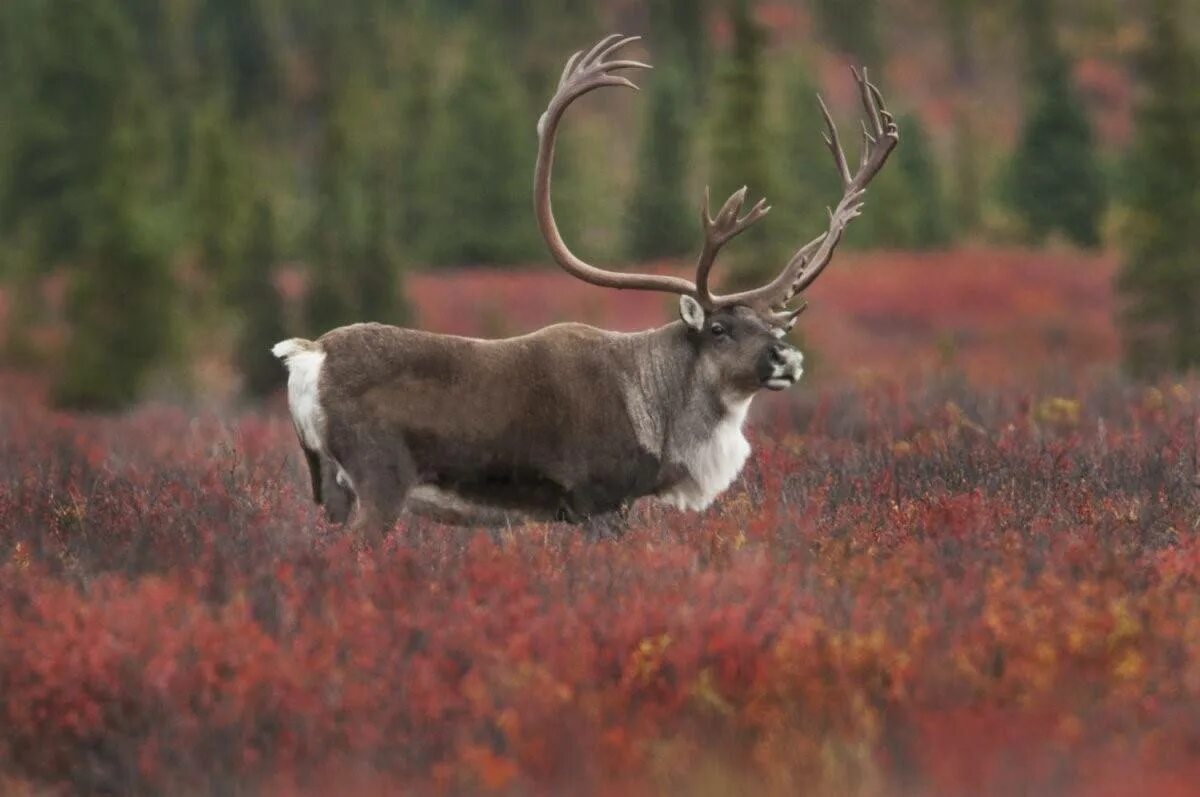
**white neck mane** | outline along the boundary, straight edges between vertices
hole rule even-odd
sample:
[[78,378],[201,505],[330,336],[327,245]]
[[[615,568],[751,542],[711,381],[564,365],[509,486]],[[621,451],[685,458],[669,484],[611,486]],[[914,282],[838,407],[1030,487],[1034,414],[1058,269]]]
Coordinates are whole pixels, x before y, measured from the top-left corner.
[[709,436],[688,449],[672,452],[671,463],[682,467],[688,475],[657,497],[662,501],[683,510],[704,510],[734,482],[751,453],[751,447],[741,431],[752,399],[747,397],[728,407],[725,415],[715,426]]

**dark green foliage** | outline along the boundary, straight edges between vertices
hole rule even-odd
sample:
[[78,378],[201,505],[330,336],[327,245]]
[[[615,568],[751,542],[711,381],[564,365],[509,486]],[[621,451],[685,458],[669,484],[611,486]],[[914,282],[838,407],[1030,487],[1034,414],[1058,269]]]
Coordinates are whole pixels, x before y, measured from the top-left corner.
[[227,286],[232,279],[242,244],[247,188],[246,180],[247,164],[223,100],[215,99],[194,113],[190,147],[188,220],[191,226],[191,235],[198,245],[199,255],[206,274],[220,286]]
[[[770,171],[764,102],[765,98],[762,52],[765,34],[753,16],[750,0],[732,0],[729,13],[733,36],[732,48],[718,67],[712,137],[711,197],[714,213],[729,195],[744,185],[749,188],[747,207],[759,196],[771,197],[775,184]],[[762,281],[763,277],[777,272],[780,264],[775,262],[765,220],[744,233],[722,253],[722,263],[731,277],[730,284],[743,286]]]
[[[914,210],[911,226],[905,239],[893,242],[895,246],[926,248],[945,246],[951,239],[950,228],[944,194],[926,130],[918,117],[909,114],[899,119],[902,141],[887,168],[896,170],[908,195],[904,202]],[[874,202],[878,213],[888,213],[892,208],[880,207]]]
[[7,89],[14,96],[10,107],[21,109],[9,126],[7,178],[0,194],[0,222],[7,232],[22,230],[37,261],[47,266],[80,253],[89,229],[106,210],[98,194],[111,144],[108,138],[114,122],[113,113],[141,75],[136,71],[134,31],[114,0],[49,0],[34,6],[19,5],[8,20],[28,27],[20,31],[25,60],[17,73],[21,81]]
[[710,40],[707,24],[709,1],[705,0],[651,0],[649,7],[651,41],[649,45],[656,52],[658,63],[665,63],[664,57],[669,57],[672,63],[678,63],[680,70],[679,78],[686,87],[686,97],[693,102],[704,102],[707,93],[708,79],[711,65]]
[[393,212],[384,180],[378,174],[370,181],[366,226],[358,271],[359,306],[363,320],[402,325],[408,316],[408,309],[400,294],[401,265],[393,233]]
[[879,28],[879,0],[815,0],[813,6],[822,31],[838,49],[861,64],[870,67],[882,67]]
[[773,237],[779,238],[791,252],[825,228],[828,208],[837,202],[842,192],[842,185],[832,156],[822,138],[823,124],[818,101],[818,90],[806,64],[798,62],[791,65],[784,81],[785,89],[782,117],[779,124],[780,178],[778,182],[778,196],[771,214],[760,224],[769,225]]
[[481,31],[475,31],[467,42],[465,63],[441,102],[422,184],[430,204],[424,246],[428,258],[435,264],[470,264],[513,263],[531,259],[539,253],[531,213],[532,201],[531,172],[534,147],[532,116],[526,109],[521,93],[504,69],[505,51]]
[[239,338],[234,353],[237,366],[243,378],[243,389],[248,395],[258,397],[268,395],[284,385],[285,373],[269,350],[272,345],[286,337],[283,304],[273,279],[279,255],[275,216],[269,201],[261,197],[253,211],[248,241],[237,273],[238,281],[234,304],[240,320]]
[[1007,193],[1009,202],[1025,226],[1032,240],[1040,243],[1052,232],[1061,233],[1078,245],[1092,247],[1100,244],[1100,225],[1106,202],[1104,178],[1097,156],[1088,118],[1071,83],[1069,64],[1055,40],[1049,9],[1041,0],[1025,0],[1025,34],[1029,45],[1030,103],[1008,176]]
[[677,70],[669,66],[656,72],[643,125],[636,171],[637,181],[628,205],[628,252],[633,257],[643,259],[684,254],[696,248],[700,227],[693,204],[686,200],[686,188],[690,131],[685,115],[686,85]]
[[1200,139],[1200,56],[1186,39],[1180,4],[1175,0],[1153,0],[1151,33],[1141,64],[1145,93],[1137,115],[1137,136],[1126,166],[1125,185],[1130,214],[1125,243],[1125,258],[1117,283],[1126,304],[1122,317],[1127,365],[1136,375],[1145,376],[1200,366]]
[[160,361],[169,344],[173,287],[162,254],[157,251],[138,220],[145,212],[138,207],[139,195],[134,176],[138,174],[138,137],[130,125],[124,125],[110,135],[104,175],[98,189],[92,225],[87,232],[73,276],[67,308],[71,334],[55,396],[63,406],[88,409],[115,409],[136,400],[148,370]]
[[307,334],[317,335],[335,327],[361,320],[356,274],[366,205],[362,189],[362,163],[353,125],[355,117],[352,111],[357,84],[349,80],[339,89],[331,93],[317,158],[317,213],[313,229],[311,277],[307,299],[306,314]]

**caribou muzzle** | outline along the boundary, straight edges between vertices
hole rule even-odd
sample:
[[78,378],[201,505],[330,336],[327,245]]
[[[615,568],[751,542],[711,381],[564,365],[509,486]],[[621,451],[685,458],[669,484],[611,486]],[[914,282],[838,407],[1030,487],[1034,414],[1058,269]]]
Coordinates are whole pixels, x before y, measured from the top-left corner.
[[776,391],[785,390],[798,382],[803,373],[803,352],[792,346],[782,342],[774,344],[765,351],[759,363],[758,369],[761,385],[769,390]]

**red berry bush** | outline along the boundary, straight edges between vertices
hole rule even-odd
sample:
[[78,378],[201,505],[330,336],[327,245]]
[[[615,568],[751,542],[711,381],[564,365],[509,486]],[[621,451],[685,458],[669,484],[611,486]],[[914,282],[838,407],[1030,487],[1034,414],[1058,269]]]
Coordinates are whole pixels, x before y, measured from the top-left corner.
[[0,400],[0,793],[216,794],[504,794],[1055,795],[1193,794],[1200,779],[1200,466],[1200,388],[1168,385],[1150,390],[1099,380],[1038,392],[977,391],[952,379],[808,392],[769,406],[757,426],[756,454],[737,487],[705,515],[639,507],[624,538],[590,542],[572,527],[552,525],[485,532],[405,520],[382,546],[370,551],[315,516],[290,424],[281,410],[224,417],[150,405],[119,419],[62,415],[47,408],[35,386],[7,376]]

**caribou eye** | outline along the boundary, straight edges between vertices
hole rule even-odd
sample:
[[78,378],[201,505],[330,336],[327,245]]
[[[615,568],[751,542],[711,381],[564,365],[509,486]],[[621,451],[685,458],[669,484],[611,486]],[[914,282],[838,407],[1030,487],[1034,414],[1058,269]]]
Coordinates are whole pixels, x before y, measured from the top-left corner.
[[711,324],[710,331],[714,337],[725,337],[728,333],[727,327],[719,322]]

